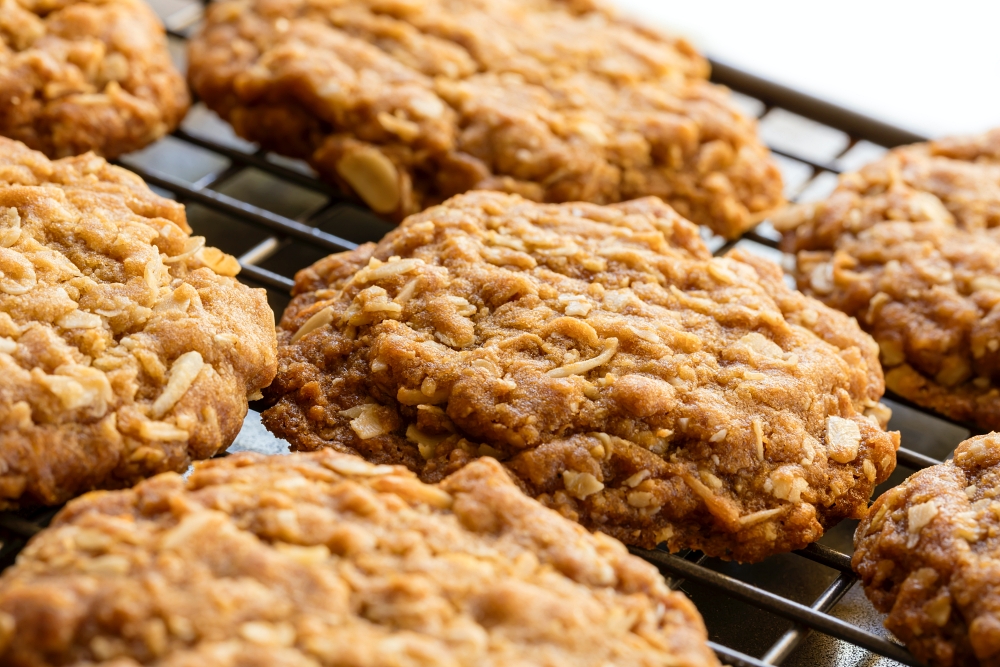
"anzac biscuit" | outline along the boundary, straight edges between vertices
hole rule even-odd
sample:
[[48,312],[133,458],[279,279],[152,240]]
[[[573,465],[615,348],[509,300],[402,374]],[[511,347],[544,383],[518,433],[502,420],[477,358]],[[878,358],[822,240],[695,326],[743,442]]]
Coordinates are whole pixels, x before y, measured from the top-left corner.
[[192,458],[205,458],[230,445],[243,423],[248,397],[270,382],[275,370],[274,318],[262,290],[250,290],[231,277],[240,269],[237,261],[191,236],[182,205],[153,194],[138,177],[91,154],[53,161],[15,141],[0,138],[0,508],[58,503],[92,488],[123,487],[156,472],[185,469]]
[[0,581],[0,661],[13,667],[58,664],[110,665],[359,667],[375,665],[518,665],[718,667],[696,609],[682,594],[670,591],[654,567],[629,554],[621,543],[598,533],[591,534],[522,494],[494,460],[477,461],[435,485],[425,485],[402,467],[374,466],[352,456],[329,452],[270,457],[245,453],[198,464],[187,482],[172,472],[143,482],[132,490],[94,493],[71,502],[46,531],[35,537]]
[[713,259],[692,225],[654,198],[603,207],[589,204],[542,205],[501,193],[474,192],[411,217],[379,243],[324,259],[297,275],[294,298],[279,326],[279,374],[264,398],[274,404],[263,414],[264,425],[302,451],[330,447],[382,463],[401,463],[433,482],[481,456],[498,458],[529,494],[566,515],[629,543],[647,547],[666,541],[672,550],[693,546],[718,557],[752,561],[809,544],[840,519],[862,514],[873,488],[894,469],[898,434],[888,434],[877,424],[883,387],[875,343],[847,317],[785,286],[779,267],[746,253]]
[[1000,129],[981,136],[951,139],[904,147],[856,173],[843,176],[837,190],[826,201],[792,208],[776,217],[775,225],[785,231],[784,249],[797,254],[797,278],[800,289],[857,318],[879,343],[887,387],[896,394],[958,420],[975,422],[988,429],[1000,429],[1000,244]]
[[919,660],[941,667],[1000,665],[1000,436],[994,433],[964,441],[955,451],[954,460],[917,472],[901,485],[888,491],[873,504],[867,518],[859,525],[855,538],[854,568],[862,580],[867,595],[879,612],[889,612],[884,625],[902,640]]
[[142,0],[1,0],[0,5],[0,134],[22,141],[54,158],[92,151],[110,158],[142,147],[177,127],[190,102],[184,79],[171,63],[163,28],[155,14]]
[[654,194],[666,200],[682,214],[726,237],[736,237],[781,203],[780,173],[756,135],[756,122],[741,115],[723,88],[707,83],[708,63],[685,42],[624,21],[594,0],[446,0],[383,2],[352,0],[331,5],[320,0],[226,0],[209,6],[204,31],[191,42],[189,77],[195,92],[242,135],[270,150],[308,160],[321,174],[360,196],[375,212],[397,220],[471,188],[514,192],[537,201],[586,201],[605,204]]

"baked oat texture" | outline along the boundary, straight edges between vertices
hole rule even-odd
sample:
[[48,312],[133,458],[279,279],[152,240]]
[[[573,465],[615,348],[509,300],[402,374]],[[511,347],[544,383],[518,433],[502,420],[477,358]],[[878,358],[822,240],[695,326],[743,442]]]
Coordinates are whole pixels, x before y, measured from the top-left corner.
[[0,134],[19,140],[53,158],[93,151],[110,158],[142,147],[177,127],[191,101],[183,78],[171,62],[163,27],[154,13],[142,0],[0,0]]
[[247,397],[269,383],[276,370],[274,320],[263,291],[246,288],[231,277],[240,269],[235,259],[203,244],[204,237],[190,237],[183,206],[152,193],[138,177],[91,154],[53,161],[17,142],[0,137],[0,508],[58,503],[89,489],[125,486],[156,472],[185,469],[192,458],[206,458],[231,444],[247,411]]
[[779,267],[746,253],[713,260],[693,225],[653,198],[604,207],[586,204],[540,205],[506,194],[475,191],[411,217],[379,243],[327,258],[297,274],[294,298],[279,326],[279,373],[264,399],[274,404],[263,414],[264,425],[302,451],[331,447],[380,463],[401,463],[433,482],[481,456],[499,458],[528,493],[569,517],[637,546],[697,547],[715,556],[749,561],[807,545],[837,520],[862,514],[873,488],[894,469],[898,435],[885,433],[870,415],[881,415],[882,380],[874,342],[844,315],[785,287]]
[[889,612],[885,624],[919,659],[937,667],[968,666],[997,667],[1000,663],[1000,434],[994,433],[969,439],[956,448],[954,460],[920,471],[876,501],[856,532],[853,567],[862,580],[868,597],[880,612]]
[[324,176],[361,197],[373,210],[396,221],[471,188],[514,192],[537,201],[610,203],[650,195],[660,196],[687,217],[729,238],[740,235],[782,202],[780,173],[756,135],[756,122],[741,115],[723,88],[707,83],[708,63],[688,44],[618,18],[604,4],[590,0],[351,0],[332,4],[321,0],[224,0],[208,7],[205,30],[190,43],[189,76],[194,91],[243,136],[275,151],[306,159]]
[[188,480],[168,472],[127,491],[97,492],[73,501],[0,578],[0,661],[13,667],[59,664],[196,666],[317,666],[357,667],[383,665],[513,666],[575,666],[718,667],[700,617],[686,596],[670,591],[654,567],[629,554],[622,544],[599,533],[591,534],[523,495],[494,460],[479,460],[435,485],[425,485],[400,466],[378,466],[330,451],[270,457],[246,453],[198,464]]
[[957,420],[970,421],[990,429],[1000,429],[1000,289],[1000,133],[998,129],[983,135],[948,139],[901,148],[856,173],[843,176],[837,189],[826,201],[792,208],[775,217],[775,225],[785,231],[784,250],[797,253],[797,281],[804,291],[853,316],[878,340],[888,388],[897,394]]

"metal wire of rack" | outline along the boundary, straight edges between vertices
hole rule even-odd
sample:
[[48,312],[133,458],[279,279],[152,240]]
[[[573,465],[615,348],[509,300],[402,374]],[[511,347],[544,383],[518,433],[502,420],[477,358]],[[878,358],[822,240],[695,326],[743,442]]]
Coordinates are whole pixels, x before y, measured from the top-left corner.
[[[233,135],[229,127],[197,104],[180,130],[152,146],[122,159],[121,163],[163,193],[186,204],[191,226],[211,244],[239,257],[242,281],[267,290],[271,307],[280,315],[288,301],[295,271],[328,254],[355,248],[359,243],[378,240],[391,227],[365,210],[359,202],[321,181],[303,164],[266,153]],[[713,648],[722,661],[736,667],[788,665],[921,665],[880,627],[880,618],[858,594],[850,564],[852,522],[846,522],[808,548],[749,567],[710,559],[698,552],[673,554],[660,550],[631,550],[659,568],[674,588],[687,592],[707,620]],[[726,63],[713,62],[713,81],[729,86],[747,113],[761,118],[761,133],[778,159],[787,181],[786,195],[793,200],[817,199],[831,190],[840,171],[852,169],[889,147],[923,139],[916,135],[761,79]],[[961,440],[980,431],[970,425],[951,422],[889,394],[894,416],[890,426],[901,430],[908,446],[899,450],[897,472],[876,494],[911,472],[941,462]],[[47,508],[23,512],[0,512],[0,567],[8,566],[29,538],[47,524],[57,509]],[[184,41],[202,18],[201,0],[151,0],[167,27],[173,53],[182,66]],[[737,246],[780,260],[777,233],[765,222],[735,242],[706,238],[717,255]]]

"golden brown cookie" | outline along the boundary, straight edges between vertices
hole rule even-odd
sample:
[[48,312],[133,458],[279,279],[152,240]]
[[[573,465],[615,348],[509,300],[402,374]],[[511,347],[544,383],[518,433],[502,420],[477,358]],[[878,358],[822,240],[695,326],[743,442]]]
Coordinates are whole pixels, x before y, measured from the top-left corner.
[[884,624],[921,660],[936,667],[971,666],[994,667],[1000,664],[1000,475],[1000,434],[993,433],[964,441],[955,451],[954,460],[920,471],[879,498],[856,530],[853,565],[864,585],[866,594],[878,610],[889,614]]
[[187,482],[174,473],[157,476],[128,491],[93,493],[72,502],[0,578],[0,661],[12,667],[77,663],[108,665],[320,666],[357,667],[372,665],[521,665],[718,667],[698,612],[683,594],[670,591],[654,567],[628,554],[622,544],[599,533],[591,534],[522,494],[494,460],[477,461],[435,485],[425,485],[402,467],[373,466],[355,457],[326,452],[269,457],[246,453],[198,464]]
[[691,546],[720,557],[751,561],[806,545],[842,518],[861,515],[873,489],[894,469],[898,435],[885,433],[877,422],[883,385],[874,342],[844,315],[787,288],[777,265],[744,253],[712,259],[695,227],[654,198],[603,207],[586,204],[541,205],[501,193],[473,192],[411,217],[379,243],[329,257],[298,273],[294,298],[279,324],[279,375],[264,397],[274,405],[263,414],[264,425],[302,451],[330,447],[382,463],[403,463],[426,480],[435,481],[479,457],[498,458],[528,493],[564,514],[631,544],[649,547],[665,540],[673,550]]
[[18,142],[0,138],[0,508],[58,503],[89,489],[123,487],[156,472],[185,469],[191,459],[206,458],[227,447],[238,433],[247,410],[247,399],[269,383],[275,372],[274,318],[263,291],[246,288],[232,277],[240,270],[236,259],[204,245],[204,237],[191,237],[183,206],[152,193],[138,177],[91,154],[51,162]]
[[0,0],[0,134],[16,139],[55,158],[92,151],[110,158],[142,147],[176,128],[191,102],[183,77],[172,65],[162,24],[143,0]]
[[800,289],[851,315],[879,342],[887,387],[898,395],[958,420],[971,421],[989,429],[1000,429],[1000,288],[1000,129],[979,136],[949,139],[900,148],[858,172],[843,176],[837,190],[825,201],[792,208],[775,217],[775,225],[785,232],[784,250],[797,253],[797,278]]
[[277,152],[309,160],[321,174],[358,195],[376,212],[397,220],[471,188],[514,192],[537,201],[587,201],[604,204],[653,194],[666,200],[685,216],[727,237],[737,237],[782,202],[780,173],[756,135],[756,122],[741,115],[723,88],[707,83],[708,63],[685,42],[617,18],[603,3],[586,0],[431,0],[426,2],[353,0],[332,6],[319,0],[227,0],[210,5],[204,30],[190,43],[189,78],[196,93],[243,136]]

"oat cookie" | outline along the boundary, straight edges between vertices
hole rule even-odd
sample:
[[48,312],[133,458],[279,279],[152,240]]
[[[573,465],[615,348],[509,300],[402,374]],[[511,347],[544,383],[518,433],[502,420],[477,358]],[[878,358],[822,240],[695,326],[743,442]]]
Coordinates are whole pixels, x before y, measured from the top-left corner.
[[171,61],[163,28],[155,14],[142,0],[0,0],[0,134],[22,141],[54,158],[93,151],[110,158],[142,147],[176,128],[191,102],[184,80]]
[[728,237],[736,237],[782,202],[780,174],[756,134],[756,122],[741,115],[723,88],[707,83],[708,63],[686,43],[623,20],[594,0],[351,0],[331,5],[321,0],[223,0],[208,7],[205,30],[191,42],[189,78],[198,95],[246,137],[272,150],[308,160],[322,175],[357,194],[376,212],[396,220],[472,188],[515,192],[537,201],[584,201],[608,203],[650,195],[661,196],[684,215]]
[[869,414],[880,416],[881,374],[873,341],[842,314],[785,287],[779,267],[746,253],[713,260],[693,225],[653,198],[604,207],[586,204],[542,205],[500,193],[474,192],[411,217],[379,243],[324,259],[296,276],[296,296],[279,324],[279,375],[264,397],[274,405],[264,413],[264,425],[302,451],[330,447],[382,463],[402,463],[432,482],[483,455],[499,459],[531,496],[588,526],[645,548],[667,540],[671,548],[696,547],[719,557],[751,561],[808,544],[839,519],[862,514],[872,490],[894,467],[898,435],[885,433]]
[[792,208],[777,216],[775,224],[785,231],[784,249],[797,254],[797,281],[802,290],[851,315],[878,341],[889,390],[957,420],[971,421],[989,429],[1000,429],[1000,282],[1000,129],[979,136],[950,139],[896,149],[885,158],[855,173],[843,176],[837,189],[826,201]]
[[884,624],[921,660],[938,667],[982,665],[992,667],[1000,666],[1000,434],[994,433],[969,439],[956,448],[954,460],[917,472],[903,484],[887,492],[873,504],[867,518],[859,525],[855,538],[854,569],[861,578],[867,595],[878,610],[889,614]]
[[235,259],[205,245],[203,237],[192,237],[181,205],[152,193],[138,177],[91,154],[51,162],[18,142],[0,138],[0,509],[32,504],[56,504],[89,489],[125,486],[156,472],[184,469],[192,458],[206,458],[229,445],[239,430],[247,410],[247,397],[269,383],[275,372],[274,318],[262,290],[249,289],[232,278],[240,268]]
[[94,493],[73,501],[0,578],[0,661],[13,667],[56,664],[219,666],[521,665],[718,667],[700,617],[686,596],[669,590],[656,570],[609,537],[588,532],[522,494],[494,460],[479,460],[435,485],[425,485],[402,467],[374,466],[352,456],[327,451],[283,457],[242,454],[198,464],[188,481],[168,472],[128,491]]

